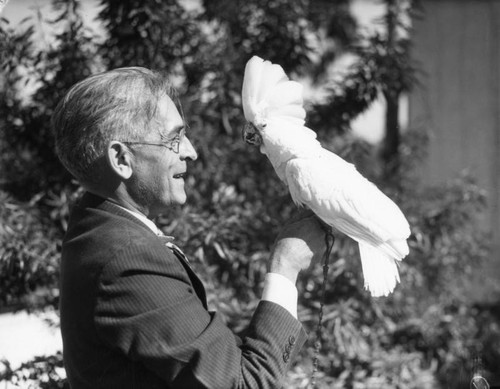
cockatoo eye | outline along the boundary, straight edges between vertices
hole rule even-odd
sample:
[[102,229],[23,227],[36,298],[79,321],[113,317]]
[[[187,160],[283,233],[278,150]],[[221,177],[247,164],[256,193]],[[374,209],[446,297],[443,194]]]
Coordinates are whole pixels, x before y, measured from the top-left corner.
[[259,146],[262,144],[262,136],[261,136],[257,127],[251,123],[247,122],[244,128],[242,133],[244,141],[250,145]]

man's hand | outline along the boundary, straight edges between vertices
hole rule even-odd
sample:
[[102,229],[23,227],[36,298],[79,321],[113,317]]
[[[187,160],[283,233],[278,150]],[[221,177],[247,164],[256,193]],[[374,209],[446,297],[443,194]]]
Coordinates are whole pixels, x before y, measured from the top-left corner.
[[276,241],[271,254],[270,268],[270,272],[281,274],[295,283],[299,272],[304,269],[310,268],[311,264],[319,260],[324,253],[326,248],[325,243],[325,231],[321,224],[321,221],[310,211],[303,211],[291,219],[283,228],[279,234]]

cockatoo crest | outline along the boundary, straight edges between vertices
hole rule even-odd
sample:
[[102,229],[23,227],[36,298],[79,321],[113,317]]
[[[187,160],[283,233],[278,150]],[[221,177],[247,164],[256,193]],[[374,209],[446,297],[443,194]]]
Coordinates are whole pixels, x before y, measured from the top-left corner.
[[3,9],[7,4],[8,0],[0,0],[0,13],[1,13]]
[[280,178],[284,181],[283,163],[299,156],[307,156],[312,151],[311,146],[320,144],[316,141],[316,133],[304,126],[306,113],[303,107],[302,85],[295,81],[291,81],[280,66],[255,56],[247,62],[242,91],[242,101],[245,118],[248,122],[244,131],[244,139],[249,143],[259,145],[261,152],[267,155]]
[[328,150],[322,148],[316,137],[315,132],[305,127],[305,111],[303,107],[302,87],[299,83],[290,80],[280,66],[255,56],[250,59],[246,65],[242,91],[242,101],[245,118],[248,122],[244,130],[244,138],[248,143],[260,145],[260,151],[268,157],[278,176],[287,186],[294,202],[299,205],[308,207],[321,219],[358,242],[366,288],[375,296],[387,295],[392,292],[399,280],[397,263],[410,252],[406,241],[410,234],[408,222],[398,207],[374,185],[357,172],[356,168]]
[[248,62],[245,71],[246,75],[243,84],[243,106],[244,114],[248,122],[253,123],[256,127],[261,127],[267,125],[267,119],[271,117],[280,117],[294,122],[298,125],[303,125],[306,114],[303,108],[302,87],[298,82],[290,81],[281,66],[273,64],[254,55]]

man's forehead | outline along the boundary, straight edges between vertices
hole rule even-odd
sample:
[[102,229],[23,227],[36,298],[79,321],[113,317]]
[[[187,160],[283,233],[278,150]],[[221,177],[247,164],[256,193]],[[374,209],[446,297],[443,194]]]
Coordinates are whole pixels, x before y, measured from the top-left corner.
[[164,124],[167,131],[174,131],[178,129],[178,127],[184,127],[184,121],[179,112],[176,106],[172,100],[169,96],[165,95],[160,99],[158,107],[159,111],[159,116]]

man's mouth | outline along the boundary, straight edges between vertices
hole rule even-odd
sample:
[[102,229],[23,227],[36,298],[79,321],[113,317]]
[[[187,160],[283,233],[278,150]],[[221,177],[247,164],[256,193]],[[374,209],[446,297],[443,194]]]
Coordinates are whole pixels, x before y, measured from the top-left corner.
[[176,179],[182,179],[180,178],[184,179],[186,177],[187,173],[188,172],[184,172],[182,173],[176,174],[172,177]]

